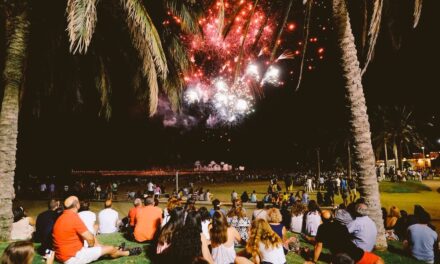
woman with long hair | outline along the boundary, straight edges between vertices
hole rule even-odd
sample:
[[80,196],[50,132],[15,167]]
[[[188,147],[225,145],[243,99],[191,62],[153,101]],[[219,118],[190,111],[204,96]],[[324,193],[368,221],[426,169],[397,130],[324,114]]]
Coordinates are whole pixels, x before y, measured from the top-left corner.
[[25,210],[20,206],[21,207],[16,207],[13,209],[14,221],[12,225],[11,232],[11,239],[14,240],[30,240],[32,237],[35,230],[35,220],[32,218],[27,216]]
[[179,263],[184,264],[189,264],[193,262],[193,260],[202,257],[211,264],[215,263],[214,262],[208,248],[208,242],[202,232],[201,217],[199,213],[195,211],[188,211],[183,228],[172,237],[171,247],[170,247],[173,259],[175,260],[179,260]]
[[161,254],[165,252],[169,247],[174,236],[182,229],[184,225],[185,213],[184,209],[181,207],[176,207],[170,211],[170,218],[166,225],[162,228],[160,232],[157,240],[157,244],[156,253]]
[[254,260],[254,263],[259,264],[267,263],[276,264],[286,264],[286,259],[284,253],[283,247],[283,243],[281,239],[272,229],[269,224],[265,220],[261,219],[256,219],[252,224],[249,239],[247,243],[246,248],[247,253],[251,254]]
[[302,232],[303,222],[305,207],[302,203],[298,202],[297,202],[293,204],[291,210],[291,222],[290,231],[299,234]]
[[[33,243],[29,241],[18,241],[10,244],[5,250],[2,255],[0,259],[0,264],[32,264],[35,254]],[[46,256],[46,264],[50,264],[54,263],[54,255],[55,254],[51,253]]]

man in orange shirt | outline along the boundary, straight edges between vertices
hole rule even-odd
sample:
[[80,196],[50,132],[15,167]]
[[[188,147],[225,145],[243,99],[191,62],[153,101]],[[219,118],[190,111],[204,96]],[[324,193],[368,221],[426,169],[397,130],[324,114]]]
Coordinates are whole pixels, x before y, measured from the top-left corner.
[[145,200],[145,207],[142,207],[136,210],[135,221],[134,237],[137,242],[142,242],[151,241],[154,237],[156,231],[160,228],[162,219],[162,211],[159,207],[154,207],[154,199],[151,197],[147,197]]
[[[138,255],[142,252],[142,248],[134,248],[129,250],[121,249],[111,246],[98,245],[96,242],[96,238],[90,233],[85,225],[77,214],[80,207],[80,204],[78,198],[74,196],[69,196],[64,203],[65,209],[62,215],[57,220],[53,229],[53,242],[56,258],[60,261],[67,264],[83,264],[90,263],[99,259],[101,256],[108,255],[113,258],[132,255]],[[84,247],[83,241],[87,241],[89,247]]]
[[133,207],[129,210],[128,217],[128,226],[126,235],[129,240],[134,240],[133,233],[135,225],[135,217],[138,209],[141,208],[142,208],[143,204],[141,199],[140,198],[136,198],[133,203],[134,207]]

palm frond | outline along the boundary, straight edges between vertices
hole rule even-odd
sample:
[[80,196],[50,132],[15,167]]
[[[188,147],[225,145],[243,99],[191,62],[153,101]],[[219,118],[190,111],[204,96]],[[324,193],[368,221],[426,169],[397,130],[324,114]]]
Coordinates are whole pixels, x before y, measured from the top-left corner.
[[86,53],[89,46],[95,29],[97,18],[96,6],[97,0],[68,0],[66,12],[67,12],[67,18],[68,24],[67,29],[69,37],[70,43],[70,50],[73,54],[77,53]]
[[375,0],[374,3],[372,16],[368,33],[368,38],[367,47],[368,47],[363,67],[361,72],[362,76],[365,72],[373,56],[376,44],[377,39],[379,35],[382,15],[383,4],[383,0]]
[[157,110],[158,104],[159,91],[159,87],[156,68],[154,67],[154,63],[152,55],[148,52],[145,55],[145,59],[149,61],[147,70],[146,75],[148,83],[149,89],[149,112],[150,116],[154,116]]
[[189,70],[191,65],[190,61],[188,57],[188,51],[187,49],[182,43],[176,35],[174,35],[170,37],[170,41],[168,45],[168,53],[170,54],[171,60],[174,64],[181,72],[185,72]]
[[416,28],[419,22],[420,17],[421,13],[423,0],[415,0],[414,10],[413,15],[413,28]]
[[172,14],[180,19],[180,25],[182,30],[186,33],[200,33],[200,26],[198,22],[199,18],[203,15],[202,9],[198,10],[193,3],[193,8],[187,6],[187,2],[180,0],[166,0],[165,3],[166,7],[170,10]]
[[181,104],[181,93],[183,89],[184,85],[184,83],[181,77],[177,73],[173,73],[165,80],[164,85],[164,89],[170,103],[172,110],[176,112],[179,111]]
[[[133,42],[135,47],[138,51],[143,64],[143,71],[149,80],[149,83],[157,83],[157,81],[151,82],[152,78],[149,77],[154,70],[155,75],[158,71],[162,80],[165,80],[167,76],[168,70],[166,57],[164,52],[159,34],[153,22],[141,0],[121,0],[124,9],[127,13],[127,21],[132,37]],[[155,68],[151,65],[152,61]]]

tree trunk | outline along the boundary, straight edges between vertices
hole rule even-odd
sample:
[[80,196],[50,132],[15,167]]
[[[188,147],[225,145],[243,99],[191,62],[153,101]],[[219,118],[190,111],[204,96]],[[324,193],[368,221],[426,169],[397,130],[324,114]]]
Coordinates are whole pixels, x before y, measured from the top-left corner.
[[384,140],[384,149],[385,161],[385,165],[384,167],[385,173],[388,173],[388,155],[387,142],[385,138]]
[[321,175],[320,160],[320,149],[318,148],[316,149],[317,157],[317,175],[316,180],[318,180],[319,179]]
[[361,71],[349,18],[345,0],[333,0],[333,15],[338,47],[341,57],[342,76],[344,81],[345,93],[350,112],[350,129],[353,135],[354,145],[355,163],[358,169],[359,174],[358,178],[361,197],[365,198],[369,211],[368,216],[375,222],[378,232],[376,247],[383,249],[387,247],[387,243],[383,223],[379,190],[378,185],[375,168],[375,159],[371,141],[371,134],[362,82]]
[[399,157],[398,153],[397,144],[395,143],[393,143],[393,152],[395,160],[395,165],[396,169],[399,169]]
[[348,161],[347,174],[349,179],[353,178],[352,177],[352,173],[351,158],[351,143],[349,140],[347,146]]
[[399,154],[399,165],[402,171],[403,171],[404,167],[403,166],[403,144],[400,140],[399,145],[399,150],[398,148]]
[[12,201],[15,195],[14,190],[14,178],[16,162],[16,152],[18,129],[19,99],[19,93],[23,78],[23,72],[27,41],[28,25],[27,14],[23,11],[17,15],[12,17],[7,17],[8,21],[8,25],[12,26],[11,33],[6,52],[4,74],[4,94],[0,112],[0,240],[10,240],[10,230],[13,222],[12,207]]

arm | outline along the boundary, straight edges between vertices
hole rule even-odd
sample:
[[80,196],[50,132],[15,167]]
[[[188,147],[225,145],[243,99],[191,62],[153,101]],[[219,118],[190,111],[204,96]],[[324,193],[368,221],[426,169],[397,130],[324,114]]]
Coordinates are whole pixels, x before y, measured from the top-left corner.
[[241,243],[242,241],[241,237],[239,233],[235,228],[231,227],[232,233],[235,241],[238,241],[236,242]]
[[203,234],[201,234],[202,250],[202,254],[203,258],[209,262],[210,264],[214,264],[215,263],[210,253],[208,246],[208,242]]
[[322,251],[323,245],[323,243],[321,242],[319,242],[315,244],[314,253],[313,262],[316,263],[317,263],[320,255]]
[[84,232],[80,234],[84,241],[85,240],[86,240],[89,246],[89,247],[93,247],[95,244],[95,239],[93,235],[93,234],[88,231]]
[[284,242],[287,238],[287,231],[285,227],[283,225],[282,234],[282,239]]

